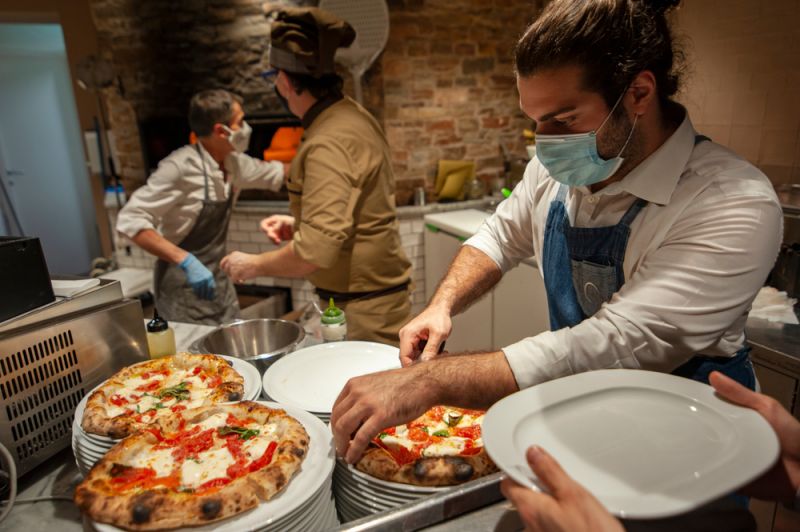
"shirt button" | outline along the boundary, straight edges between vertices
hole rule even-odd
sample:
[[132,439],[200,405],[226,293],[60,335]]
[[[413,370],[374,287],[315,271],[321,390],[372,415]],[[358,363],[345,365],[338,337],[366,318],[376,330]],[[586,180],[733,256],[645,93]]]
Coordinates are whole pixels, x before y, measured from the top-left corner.
[[587,199],[587,201],[591,204],[595,204],[597,201],[597,197],[593,196],[589,196]]

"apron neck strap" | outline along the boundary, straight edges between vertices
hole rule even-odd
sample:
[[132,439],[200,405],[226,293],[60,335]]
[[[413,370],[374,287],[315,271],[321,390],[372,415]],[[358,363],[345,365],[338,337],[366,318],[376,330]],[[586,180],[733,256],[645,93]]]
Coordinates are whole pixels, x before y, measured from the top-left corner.
[[204,198],[207,202],[209,200],[208,179],[205,162],[204,156],[201,149],[200,144],[199,139],[195,146],[198,154],[201,160],[201,164],[203,173],[204,181]]

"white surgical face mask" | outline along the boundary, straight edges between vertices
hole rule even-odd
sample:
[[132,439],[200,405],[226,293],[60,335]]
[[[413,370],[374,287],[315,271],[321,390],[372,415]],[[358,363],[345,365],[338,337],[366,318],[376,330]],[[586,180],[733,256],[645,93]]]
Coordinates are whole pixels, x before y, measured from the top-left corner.
[[223,126],[229,134],[228,140],[234,149],[236,151],[242,153],[246,151],[249,145],[252,129],[247,122],[243,121],[240,129],[235,131],[226,126]]

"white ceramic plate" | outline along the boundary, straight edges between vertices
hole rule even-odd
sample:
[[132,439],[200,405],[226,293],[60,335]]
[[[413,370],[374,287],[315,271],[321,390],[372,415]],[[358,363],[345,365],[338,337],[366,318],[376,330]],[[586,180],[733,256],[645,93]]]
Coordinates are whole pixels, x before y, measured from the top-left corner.
[[767,470],[776,460],[780,448],[775,433],[762,417],[754,411],[728,403],[717,397],[711,387],[692,380],[667,374],[636,370],[598,370],[570,376],[525,389],[503,399],[489,409],[482,426],[484,444],[489,455],[502,470],[519,483],[539,489],[525,459],[525,450],[534,443],[549,451],[573,477],[597,497],[611,513],[623,517],[647,519],[665,517],[685,512],[733,491]]
[[261,375],[259,371],[253,364],[241,359],[224,355],[217,355],[231,362],[231,367],[243,377],[244,381],[244,391],[243,400],[256,400],[261,392]]
[[[302,423],[310,437],[309,450],[300,470],[289,483],[286,489],[269,501],[259,504],[255,509],[231,518],[205,526],[186,528],[192,532],[240,532],[269,529],[276,523],[283,527],[286,523],[283,519],[308,503],[311,498],[319,493],[324,493],[320,489],[331,477],[334,465],[334,451],[332,434],[322,422],[312,415],[298,408],[269,402],[259,401],[259,403],[272,408],[281,408]],[[93,527],[102,532],[115,532],[121,530],[110,525],[92,522]]]
[[301,349],[284,356],[268,368],[263,377],[264,390],[267,395],[279,403],[297,406],[307,411],[329,415],[336,399],[344,386],[350,378],[366,374],[400,367],[398,348],[373,342],[348,341],[321,344]]

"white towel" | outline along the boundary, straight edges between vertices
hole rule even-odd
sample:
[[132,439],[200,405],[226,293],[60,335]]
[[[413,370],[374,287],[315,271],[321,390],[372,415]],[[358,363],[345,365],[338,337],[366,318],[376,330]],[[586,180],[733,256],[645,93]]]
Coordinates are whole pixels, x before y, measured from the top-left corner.
[[100,284],[100,279],[94,278],[89,279],[69,280],[51,280],[51,282],[55,296],[66,298],[72,297]]
[[794,310],[794,306],[798,301],[793,298],[789,298],[786,292],[778,290],[772,287],[762,287],[753,302],[752,307],[749,313],[749,317],[765,319],[772,322],[792,324],[798,324],[798,320]]

